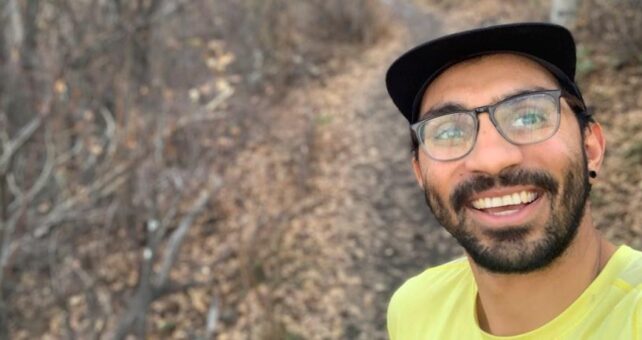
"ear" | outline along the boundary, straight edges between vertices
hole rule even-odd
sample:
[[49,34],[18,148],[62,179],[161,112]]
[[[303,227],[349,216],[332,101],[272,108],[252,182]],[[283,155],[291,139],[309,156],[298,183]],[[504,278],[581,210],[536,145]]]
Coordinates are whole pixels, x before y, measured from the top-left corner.
[[584,145],[584,149],[587,159],[588,170],[596,171],[598,175],[604,158],[606,143],[602,128],[599,123],[595,122],[593,123],[589,123],[585,129]]
[[424,189],[424,183],[422,170],[419,162],[418,157],[413,156],[412,161],[412,166],[416,181],[421,188]]

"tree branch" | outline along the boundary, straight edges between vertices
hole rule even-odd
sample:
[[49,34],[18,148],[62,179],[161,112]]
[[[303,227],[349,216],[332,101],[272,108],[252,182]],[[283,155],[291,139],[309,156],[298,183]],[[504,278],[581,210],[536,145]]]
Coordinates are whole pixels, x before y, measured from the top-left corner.
[[20,130],[14,138],[10,140],[7,144],[3,145],[3,152],[0,158],[0,174],[6,174],[9,169],[11,160],[17,151],[24,145],[27,140],[29,140],[42,124],[42,116],[36,116]]
[[221,181],[217,176],[212,176],[211,182],[209,186],[201,191],[200,195],[193,203],[189,211],[181,220],[177,229],[171,235],[166,249],[161,267],[155,283],[155,286],[159,288],[163,287],[166,283],[169,276],[169,273],[175,262],[184,238],[192,225],[195,218],[204,208],[213,192],[218,190],[221,185]]

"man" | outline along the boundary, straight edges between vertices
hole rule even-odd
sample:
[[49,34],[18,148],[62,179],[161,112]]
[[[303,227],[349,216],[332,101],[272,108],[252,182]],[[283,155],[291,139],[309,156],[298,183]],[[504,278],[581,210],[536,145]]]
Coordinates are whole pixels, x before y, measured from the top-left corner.
[[412,165],[418,184],[425,192],[426,201],[439,222],[464,248],[466,257],[428,270],[407,281],[392,297],[388,312],[388,330],[392,340],[421,339],[494,339],[500,337],[515,339],[642,339],[642,253],[625,246],[616,247],[598,232],[592,222],[589,195],[591,185],[599,173],[605,150],[605,141],[601,127],[587,112],[582,96],[574,81],[576,56],[573,38],[565,28],[556,25],[532,23],[495,26],[446,36],[414,48],[394,62],[387,74],[387,88],[395,104],[410,123],[414,150]]

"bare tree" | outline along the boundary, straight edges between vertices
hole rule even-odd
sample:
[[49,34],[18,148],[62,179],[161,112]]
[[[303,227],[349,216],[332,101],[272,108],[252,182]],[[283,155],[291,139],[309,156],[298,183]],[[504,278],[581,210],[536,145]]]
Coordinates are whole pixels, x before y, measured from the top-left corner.
[[159,257],[159,244],[167,229],[167,224],[163,221],[152,220],[147,223],[147,227],[150,234],[147,245],[142,252],[142,260],[139,271],[140,275],[136,291],[129,304],[114,333],[114,339],[124,339],[133,327],[137,335],[144,337],[146,327],[145,322],[149,305],[155,300],[167,294],[192,286],[197,283],[190,283],[180,286],[169,281],[169,274],[171,269],[176,261],[178,253],[188,231],[192,226],[197,215],[202,212],[211,196],[222,185],[219,177],[212,177],[209,183],[201,191],[187,212],[182,218],[177,228],[172,232],[162,258],[160,268],[156,273],[153,268],[153,264]]
[[[200,138],[206,133],[212,134],[224,112],[219,108],[234,94],[233,87],[216,87],[223,73],[208,73],[205,63],[201,68],[202,77],[183,75],[182,84],[175,86],[166,58],[184,58],[178,53],[165,56],[167,39],[183,39],[179,30],[172,36],[158,34],[160,30],[171,32],[172,18],[186,9],[187,2],[143,1],[90,1],[83,3],[60,0],[49,2],[8,0],[2,4],[1,37],[1,74],[5,75],[0,92],[0,338],[8,338],[12,322],[7,312],[10,297],[14,296],[19,278],[9,273],[22,271],[29,258],[41,258],[50,275],[46,282],[53,294],[53,305],[62,311],[67,337],[99,338],[105,330],[118,339],[130,333],[145,334],[147,309],[152,302],[166,295],[210,282],[173,282],[169,277],[188,232],[222,184],[212,165],[215,154],[202,148]],[[97,260],[94,255],[77,249],[71,244],[91,241],[91,233],[108,234],[117,230],[125,231],[126,248],[141,255],[137,284],[124,311],[109,312],[130,293],[99,298],[102,282],[99,274],[82,263]],[[88,306],[82,329],[73,320],[77,307],[72,307],[71,297],[80,293]],[[198,156],[183,160],[165,157],[172,147]],[[198,90],[207,101],[195,103],[187,97],[188,90],[200,86],[209,90]],[[144,222],[149,226],[144,234],[136,234],[136,226]],[[177,100],[176,92],[182,92],[183,99]],[[182,140],[175,139],[180,135],[190,136]],[[116,321],[114,315],[124,315]]]

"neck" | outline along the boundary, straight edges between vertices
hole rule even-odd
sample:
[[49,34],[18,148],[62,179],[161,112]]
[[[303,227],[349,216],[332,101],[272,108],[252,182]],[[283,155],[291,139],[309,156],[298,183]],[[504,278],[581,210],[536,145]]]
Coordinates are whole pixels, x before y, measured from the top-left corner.
[[597,276],[615,250],[615,246],[604,239],[593,226],[589,218],[581,224],[574,240],[564,254],[545,269],[525,274],[499,274],[489,272],[478,266],[471,260],[471,267],[478,287],[477,312],[480,327],[491,334],[498,335],[514,335],[527,332],[543,325],[560,314],[575,301]]

